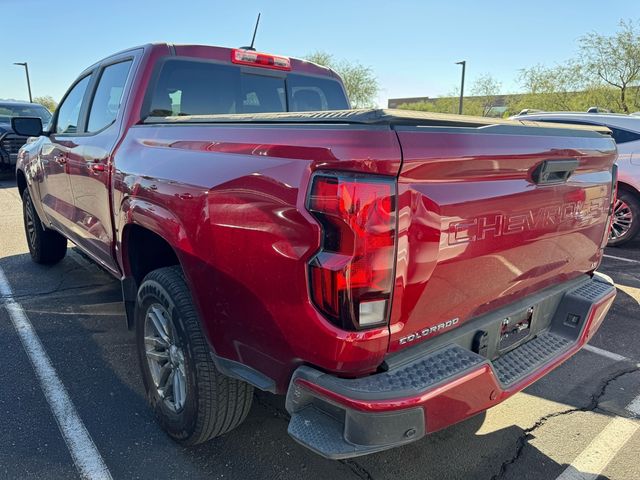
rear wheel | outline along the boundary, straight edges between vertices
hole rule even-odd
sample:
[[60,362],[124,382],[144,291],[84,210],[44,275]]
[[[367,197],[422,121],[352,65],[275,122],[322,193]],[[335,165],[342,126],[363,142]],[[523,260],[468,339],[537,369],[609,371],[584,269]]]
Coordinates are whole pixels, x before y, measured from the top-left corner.
[[165,267],[149,273],[141,283],[136,302],[136,341],[147,397],[161,426],[176,440],[187,445],[198,444],[232,430],[244,420],[250,409],[253,397],[253,387],[245,382],[222,375],[215,367],[185,280],[180,267]]
[[65,256],[67,248],[67,239],[58,232],[43,227],[34,206],[28,189],[25,189],[22,196],[23,204],[23,215],[25,231],[30,254],[34,262],[41,264],[54,264],[58,262]]
[[608,246],[621,246],[634,238],[640,229],[640,203],[636,195],[626,190],[619,190],[614,208],[612,225],[608,242]]

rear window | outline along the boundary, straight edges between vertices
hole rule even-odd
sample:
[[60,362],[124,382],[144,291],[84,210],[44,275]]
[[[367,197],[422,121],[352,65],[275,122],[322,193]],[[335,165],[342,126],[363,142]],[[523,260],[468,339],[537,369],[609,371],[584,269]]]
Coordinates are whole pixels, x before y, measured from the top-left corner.
[[148,116],[156,117],[171,116],[259,113],[329,110],[337,110],[349,108],[347,99],[340,83],[335,80],[298,74],[287,74],[269,71],[261,72],[247,72],[239,67],[202,61],[175,59],[171,59],[164,62],[147,95],[147,108]]

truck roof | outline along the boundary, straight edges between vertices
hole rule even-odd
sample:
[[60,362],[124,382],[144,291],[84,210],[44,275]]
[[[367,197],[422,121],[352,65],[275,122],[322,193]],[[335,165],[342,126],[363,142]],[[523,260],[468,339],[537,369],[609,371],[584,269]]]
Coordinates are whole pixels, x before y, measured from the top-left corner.
[[[187,56],[208,58],[231,63],[231,52],[237,48],[219,46],[196,44],[176,44],[165,42],[154,42],[140,45],[123,50],[108,56],[96,62],[84,70],[85,72],[95,67],[107,59],[140,49],[147,50],[163,50],[168,51],[177,56]],[[302,59],[285,55],[279,53],[258,51],[257,53],[265,53],[269,55],[273,55],[284,56],[290,59],[292,71],[302,72],[310,74],[340,78],[338,74],[330,68]]]

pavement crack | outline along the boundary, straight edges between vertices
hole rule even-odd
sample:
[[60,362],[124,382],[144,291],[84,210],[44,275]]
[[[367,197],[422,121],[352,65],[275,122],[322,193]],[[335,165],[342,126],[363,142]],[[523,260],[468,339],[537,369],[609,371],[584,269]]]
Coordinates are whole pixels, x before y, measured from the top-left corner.
[[90,284],[84,285],[61,288],[61,284],[53,289],[41,292],[33,292],[10,296],[6,295],[0,295],[0,302],[13,299],[14,300],[20,300],[27,299],[35,297],[43,297],[56,294],[57,293],[70,291],[75,290],[80,290],[99,287],[102,287],[109,284]]
[[589,404],[583,407],[571,408],[563,411],[551,413],[540,418],[531,426],[523,430],[517,441],[516,451],[513,456],[501,464],[498,473],[492,476],[490,480],[497,480],[503,477],[506,473],[509,467],[519,460],[523,453],[528,440],[530,439],[533,432],[544,425],[550,420],[557,417],[580,412],[592,412],[598,409],[600,400],[604,395],[609,385],[617,380],[622,376],[640,371],[640,366],[636,365],[616,372],[612,374],[601,382],[596,391],[591,397]]
[[352,459],[343,459],[338,461],[348,468],[359,478],[363,480],[374,480],[370,472],[366,469],[359,463]]
[[560,412],[556,412],[542,417],[530,427],[524,430],[517,441],[516,450],[513,456],[501,464],[500,469],[497,474],[492,476],[490,480],[497,480],[503,477],[506,473],[509,467],[516,462],[520,458],[529,439],[531,438],[531,433],[545,424],[549,420],[556,417],[574,413],[581,410],[576,408],[572,408]]

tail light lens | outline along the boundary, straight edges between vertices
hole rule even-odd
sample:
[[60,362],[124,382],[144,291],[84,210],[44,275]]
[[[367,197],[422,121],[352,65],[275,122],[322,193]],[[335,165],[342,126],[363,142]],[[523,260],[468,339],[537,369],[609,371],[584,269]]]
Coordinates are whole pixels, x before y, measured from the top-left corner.
[[387,323],[394,277],[396,238],[396,183],[394,178],[335,174],[318,174],[313,178],[306,207],[322,226],[322,239],[320,252],[309,262],[311,298],[318,309],[331,321],[342,328],[350,330],[367,328]]

